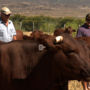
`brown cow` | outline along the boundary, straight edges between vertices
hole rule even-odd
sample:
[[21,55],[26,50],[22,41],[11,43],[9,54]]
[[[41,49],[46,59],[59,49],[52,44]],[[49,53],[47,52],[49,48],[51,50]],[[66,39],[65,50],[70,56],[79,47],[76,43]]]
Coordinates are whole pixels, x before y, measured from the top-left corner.
[[90,49],[90,37],[78,37],[74,38],[77,40],[84,41],[86,44],[87,42],[87,44]]
[[[89,49],[90,49],[90,37],[78,37],[78,38],[74,38],[77,39],[79,42],[83,42],[84,43],[85,42],[86,45],[88,46]],[[54,34],[56,37],[57,35],[61,35],[62,33],[68,33],[69,35],[70,33],[67,32],[64,32],[64,30],[60,30],[60,29],[55,30]],[[66,85],[66,88],[69,88],[67,87],[68,82],[66,81],[66,82],[63,82],[63,84],[62,85],[64,85],[65,84]],[[64,83],[67,83],[67,84]],[[71,33],[72,34],[72,33]],[[78,46],[77,46],[78,47]],[[67,90],[67,89],[66,89]]]
[[[90,37],[78,37],[74,39],[79,40],[77,41],[82,42],[86,44],[89,49],[90,49]],[[61,35],[61,33],[57,34],[60,35]],[[66,83],[64,81],[64,83],[62,85]],[[62,33],[63,33],[63,32],[62,31]],[[78,47],[78,46],[77,45],[77,47]],[[68,83],[67,82],[67,84],[68,84]],[[67,87],[66,86],[66,88],[67,88]]]
[[34,31],[31,33],[30,32],[30,36],[24,35],[24,39],[26,40],[27,39],[28,41],[29,37],[35,39],[41,37],[39,36],[45,34],[43,32],[39,30],[36,30]]
[[[39,31],[34,31],[34,33],[33,31],[31,35],[33,39],[33,40],[37,40],[38,38],[42,37],[43,32]],[[62,84],[61,82],[61,87],[64,88],[66,86],[63,86],[68,84],[68,82],[66,80],[65,83]],[[25,39],[31,39],[31,37],[27,38]],[[47,35],[44,35],[44,38],[46,36],[47,38]],[[67,86],[65,90],[67,90],[68,87]],[[67,33],[69,32],[64,32]],[[84,37],[83,39],[85,39]],[[63,33],[63,32],[62,31],[62,33]],[[59,34],[60,34],[60,33],[59,32]],[[48,36],[48,38],[49,38],[49,37]],[[60,83],[59,82],[59,84],[60,84]],[[60,85],[59,86],[60,88]]]
[[54,31],[54,36],[58,36],[63,33],[67,33],[71,35],[72,35],[73,32],[77,32],[69,26],[70,27],[68,27],[64,29],[59,28]]
[[23,40],[23,32],[20,30],[16,30],[16,36],[17,40]]
[[[77,37],[76,39],[86,43],[88,46],[90,50],[90,37]],[[82,82],[82,83],[84,90],[86,90],[85,87],[84,82]],[[89,84],[90,86],[90,82],[86,82]]]
[[40,35],[44,35],[44,33],[43,32],[39,30],[37,30],[33,31],[30,35],[31,36],[24,35],[23,38],[24,40],[28,40],[32,39],[36,41],[38,41],[36,40],[42,36]]
[[[43,36],[39,38],[37,42],[33,40],[28,40],[14,41],[6,44],[2,44],[0,47],[0,88],[2,90],[21,90],[19,89],[26,90],[61,90],[59,86],[55,85],[55,84],[61,81],[68,80],[84,80],[88,81],[90,76],[90,65],[88,62],[90,61],[89,58],[90,58],[89,55],[90,53],[88,49],[87,45],[82,42],[78,42],[78,41],[74,39],[70,36],[66,34],[62,34],[63,38],[64,36],[64,41],[60,42],[55,42],[55,37],[48,35]],[[78,47],[75,46],[79,45],[78,46]],[[49,37],[50,39],[47,38]],[[17,45],[17,50],[16,48]]]
[[[39,31],[34,31],[33,33],[32,31],[32,36],[33,40],[37,40],[39,37],[43,37],[41,36],[43,33]],[[68,86],[66,85],[68,85],[68,81],[63,82],[59,83],[59,87],[61,87],[65,90],[67,90]],[[30,37],[26,39],[31,39],[31,37]],[[64,32],[64,33],[68,33],[69,34],[68,32]],[[63,33],[63,32],[62,31],[62,33]],[[60,34],[60,33],[59,32],[59,34]],[[47,36],[47,35],[46,34],[46,36]],[[48,36],[48,38],[49,38],[49,37]]]

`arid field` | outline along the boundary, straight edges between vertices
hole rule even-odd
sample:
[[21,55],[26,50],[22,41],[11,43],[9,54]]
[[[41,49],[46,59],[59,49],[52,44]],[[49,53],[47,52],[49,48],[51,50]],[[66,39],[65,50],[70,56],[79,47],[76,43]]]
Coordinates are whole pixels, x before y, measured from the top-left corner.
[[83,90],[83,86],[82,86],[81,82],[79,82],[75,80],[73,81],[69,81],[69,90]]

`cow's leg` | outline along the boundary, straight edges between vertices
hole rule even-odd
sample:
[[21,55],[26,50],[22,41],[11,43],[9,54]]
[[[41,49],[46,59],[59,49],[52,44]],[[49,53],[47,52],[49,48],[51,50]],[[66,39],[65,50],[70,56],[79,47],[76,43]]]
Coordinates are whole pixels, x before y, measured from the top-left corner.
[[82,82],[83,88],[84,90],[88,90],[87,86],[87,82],[82,81],[84,82]]
[[88,82],[88,90],[90,90],[90,82]]

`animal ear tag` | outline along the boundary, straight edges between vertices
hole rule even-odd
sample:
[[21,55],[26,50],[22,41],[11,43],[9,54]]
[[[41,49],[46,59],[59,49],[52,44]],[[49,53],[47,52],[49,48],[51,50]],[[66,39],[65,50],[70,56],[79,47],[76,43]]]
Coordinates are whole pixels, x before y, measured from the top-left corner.
[[38,44],[40,45],[38,47],[39,51],[43,51],[46,47],[42,44]]
[[58,36],[54,39],[56,39],[56,43],[64,41],[63,40],[63,36]]

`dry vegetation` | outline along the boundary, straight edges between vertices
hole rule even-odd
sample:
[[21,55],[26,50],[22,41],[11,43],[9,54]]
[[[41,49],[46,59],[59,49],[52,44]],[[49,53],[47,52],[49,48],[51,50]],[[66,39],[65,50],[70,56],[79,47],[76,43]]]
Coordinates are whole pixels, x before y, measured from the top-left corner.
[[80,5],[76,7],[77,6],[60,3],[57,3],[57,4],[50,2],[52,3],[44,2],[44,0],[40,0],[42,1],[42,3],[40,2],[36,3],[38,2],[32,2],[33,0],[30,2],[23,0],[22,2],[15,0],[10,1],[12,0],[0,0],[0,9],[2,6],[6,6],[10,8],[13,13],[11,14],[19,14],[27,16],[34,16],[38,15],[36,16],[42,15],[46,16],[59,17],[65,17],[67,16],[72,17],[70,16],[79,17],[83,17],[89,12],[90,8],[90,7],[86,6],[84,6]]
[[79,82],[75,80],[73,81],[69,81],[69,90],[83,90],[83,86],[82,86],[81,82]]

